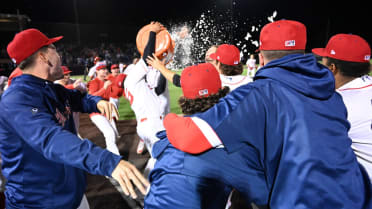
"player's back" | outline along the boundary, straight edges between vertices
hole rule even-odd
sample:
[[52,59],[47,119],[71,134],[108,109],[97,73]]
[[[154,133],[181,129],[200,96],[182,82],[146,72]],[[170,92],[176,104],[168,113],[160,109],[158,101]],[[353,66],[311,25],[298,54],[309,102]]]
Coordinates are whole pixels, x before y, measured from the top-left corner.
[[250,76],[239,75],[229,76],[220,74],[220,78],[221,80],[222,86],[227,86],[231,89],[229,90],[232,91],[237,88],[250,82],[252,82],[252,78],[248,77]]
[[145,78],[148,70],[146,65],[142,59],[141,59],[129,73],[128,71],[128,75],[124,82],[125,92],[126,97],[129,101],[132,109],[135,113],[137,121],[139,121],[144,118],[153,117],[161,117],[160,103],[159,99],[153,90],[151,90],[144,78]]
[[342,86],[338,90],[342,97],[348,112],[348,116],[347,118],[350,123],[349,137],[351,138],[353,143],[352,146],[353,149],[358,158],[358,160],[366,169],[369,174],[371,180],[372,178],[372,77],[368,76],[362,76],[364,77],[357,78]]
[[270,62],[258,71],[254,82],[245,85],[233,91],[224,98],[213,108],[198,116],[211,126],[222,141],[228,151],[232,152],[241,149],[242,145],[253,146],[257,151],[257,159],[265,173],[270,192],[269,207],[278,209],[292,208],[371,208],[371,186],[367,175],[358,163],[351,147],[351,141],[348,135],[349,124],[346,119],[346,109],[339,94],[335,93],[333,75],[328,69],[318,64],[312,55],[289,55],[283,58]]

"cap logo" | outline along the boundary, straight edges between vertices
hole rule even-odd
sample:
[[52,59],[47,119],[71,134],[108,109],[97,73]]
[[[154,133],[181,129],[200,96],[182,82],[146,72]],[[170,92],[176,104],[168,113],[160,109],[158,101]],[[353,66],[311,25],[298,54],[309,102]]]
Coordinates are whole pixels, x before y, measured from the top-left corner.
[[16,63],[16,59],[14,58],[11,59],[13,63]]
[[366,55],[364,59],[367,61],[370,60],[370,55]]
[[330,53],[330,54],[335,55],[337,53],[332,49]]
[[201,96],[209,94],[208,93],[208,89],[201,89],[203,90],[199,90],[199,95]]
[[285,46],[288,47],[293,47],[297,44],[295,44],[295,40],[289,40],[285,41]]
[[234,63],[236,66],[239,62],[238,61],[234,61]]

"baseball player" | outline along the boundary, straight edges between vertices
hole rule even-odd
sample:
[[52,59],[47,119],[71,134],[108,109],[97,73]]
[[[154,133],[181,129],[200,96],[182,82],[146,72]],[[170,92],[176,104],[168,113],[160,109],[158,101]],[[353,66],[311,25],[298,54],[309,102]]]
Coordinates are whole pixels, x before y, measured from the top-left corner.
[[[119,102],[120,104],[119,98],[124,95],[122,94],[124,93],[123,89],[116,86],[116,85],[112,85],[108,88],[110,88],[110,96],[109,101],[114,104],[118,109],[119,107]],[[115,81],[118,75],[120,74],[119,69],[119,65],[115,64],[114,64],[112,65],[111,66],[111,74],[109,74],[106,78],[106,80],[110,80],[112,84],[116,82]]]
[[[165,66],[161,68],[157,68],[161,73],[168,81],[173,83],[175,86],[180,87],[181,87],[180,80],[180,75],[176,74],[174,71],[167,69]],[[205,61],[206,63],[211,62],[215,61],[209,58],[210,54],[215,53],[216,52],[218,46],[216,45],[212,45],[207,51],[205,55]]]
[[[213,46],[207,51],[206,57],[206,61],[214,65],[220,74],[220,77],[222,82],[222,86],[228,86],[231,91],[242,85],[245,85],[253,80],[248,76],[241,75],[243,71],[243,66],[240,60],[240,52],[238,48],[233,45],[223,44],[217,47]],[[181,85],[180,82],[181,77],[165,67],[164,65],[154,67],[159,70],[168,80],[172,81],[174,85],[179,86]],[[215,52],[212,51],[215,49]]]
[[[158,209],[182,208],[189,209],[209,208],[213,209],[224,208],[232,187],[234,186],[247,194],[247,200],[265,204],[267,199],[261,196],[264,192],[266,188],[258,187],[259,183],[265,182],[262,176],[236,172],[233,168],[249,166],[255,166],[249,163],[244,163],[244,156],[239,153],[229,154],[223,149],[214,149],[199,155],[190,155],[174,148],[166,138],[166,134],[163,130],[156,135],[161,139],[155,143],[153,147],[153,156],[157,158],[156,164],[149,177],[151,183],[150,190],[145,199],[145,208]],[[212,64],[207,63],[185,68],[182,73],[181,80],[183,96],[179,99],[179,103],[184,114],[188,115],[205,111],[217,103],[220,98],[226,95],[229,91],[228,87],[221,88],[221,82],[218,72]],[[257,186],[254,191],[245,189],[249,187],[244,187],[246,179],[250,179],[248,183]]]
[[248,76],[253,78],[256,70],[256,60],[253,54],[251,54],[249,59],[248,59],[246,63],[247,67],[247,72],[248,70],[247,74]]
[[[125,92],[125,96],[128,100],[130,102],[131,108],[135,113],[137,122],[137,133],[144,143],[150,154],[153,143],[158,140],[156,133],[164,129],[163,124],[164,106],[161,106],[161,100],[154,89],[150,87],[146,79],[147,74],[150,72],[151,68],[148,67],[144,59],[155,51],[156,34],[165,28],[158,22],[153,22],[150,24],[151,30],[149,37],[148,42],[144,50],[143,57],[132,67],[128,68],[124,71],[127,75],[123,81],[119,81],[123,86]],[[148,165],[150,164],[153,159],[150,159]]]
[[347,118],[350,123],[349,137],[352,139],[352,148],[356,155],[358,160],[368,172],[370,180],[372,181],[372,77],[367,75],[370,71],[370,62],[371,50],[369,45],[364,39],[357,35],[345,34],[337,34],[332,37],[325,48],[320,48],[312,49],[313,53],[323,57],[322,61],[332,72],[335,78],[337,92],[340,93],[348,111]]
[[106,61],[105,60],[101,61],[101,58],[97,56],[97,57],[94,58],[94,65],[89,69],[88,76],[90,80],[93,80],[96,76],[96,72],[95,74],[97,66],[104,65],[106,65]]
[[[105,138],[106,146],[107,150],[111,151],[111,152],[119,155],[119,150],[116,144],[116,141],[119,136],[114,119],[109,120],[100,113],[93,113],[89,115],[92,121],[103,134]],[[108,71],[106,65],[98,65],[96,68],[97,77],[88,83],[89,94],[96,96],[100,96],[106,100],[109,101],[110,98],[112,82],[109,80],[105,80],[108,75]],[[117,115],[114,117],[118,117]]]
[[216,69],[219,71],[222,84],[222,86],[228,86],[231,92],[232,91],[241,85],[245,85],[253,80],[248,76],[241,75],[243,71],[243,66],[240,60],[240,51],[236,46],[227,44],[222,44],[217,48],[216,52],[209,55],[210,59],[215,61],[210,62],[216,67]]
[[[347,112],[341,97],[335,90],[335,82],[331,71],[324,66],[318,63],[313,55],[304,53],[306,42],[306,27],[300,22],[288,20],[281,20],[264,25],[260,34],[260,62],[264,65],[255,75],[256,80],[233,91],[208,110],[191,117],[181,117],[174,114],[168,114],[164,121],[168,139],[175,147],[190,153],[200,153],[217,146],[223,145],[228,153],[245,152],[244,162],[249,162],[258,166],[242,171],[246,173],[255,173],[263,176],[267,190],[262,194],[268,198],[266,203],[269,208],[353,208],[361,209],[372,208],[372,202],[371,195],[372,189],[368,175],[358,162],[351,147],[351,142],[348,136],[349,123],[346,118]],[[246,178],[247,183],[251,180]]]

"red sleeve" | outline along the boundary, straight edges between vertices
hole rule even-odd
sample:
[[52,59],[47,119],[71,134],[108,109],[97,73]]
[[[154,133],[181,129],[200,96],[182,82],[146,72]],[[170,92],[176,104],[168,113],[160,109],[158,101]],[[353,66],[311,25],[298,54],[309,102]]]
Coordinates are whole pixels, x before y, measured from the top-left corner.
[[10,86],[12,79],[19,76],[23,74],[22,70],[20,68],[16,68],[11,74],[8,79],[8,86]]
[[90,80],[88,87],[89,85],[88,91],[89,89],[89,94],[93,95],[94,96],[99,96],[103,97],[105,93],[106,90],[99,84],[102,83],[95,79],[91,81]]
[[203,152],[212,148],[212,146],[207,139],[203,133],[190,117],[180,117],[173,113],[169,113],[164,119],[164,126],[166,130],[167,136],[171,144],[178,149],[191,154],[197,154]]

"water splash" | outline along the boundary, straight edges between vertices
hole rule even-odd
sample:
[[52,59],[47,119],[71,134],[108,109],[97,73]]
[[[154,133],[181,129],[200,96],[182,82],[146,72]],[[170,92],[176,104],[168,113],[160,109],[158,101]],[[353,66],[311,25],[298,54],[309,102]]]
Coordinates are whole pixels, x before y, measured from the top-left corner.
[[243,62],[245,60],[259,47],[259,32],[262,26],[269,22],[273,22],[277,16],[277,11],[275,11],[266,18],[241,20],[237,17],[240,21],[235,21],[231,18],[225,18],[228,17],[232,17],[230,11],[222,12],[219,13],[213,10],[207,10],[206,12],[202,13],[197,21],[193,21],[178,23],[171,23],[168,29],[176,45],[174,59],[167,67],[174,69],[182,69],[187,66],[202,62],[204,61],[204,57],[206,52],[210,46],[224,43],[235,44],[241,51],[240,55]]

